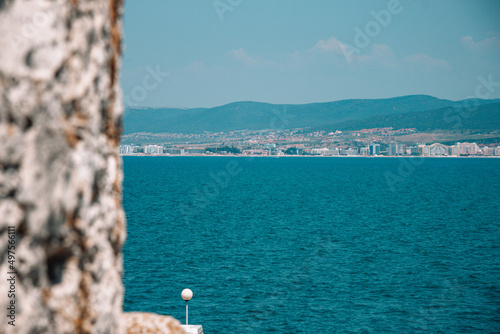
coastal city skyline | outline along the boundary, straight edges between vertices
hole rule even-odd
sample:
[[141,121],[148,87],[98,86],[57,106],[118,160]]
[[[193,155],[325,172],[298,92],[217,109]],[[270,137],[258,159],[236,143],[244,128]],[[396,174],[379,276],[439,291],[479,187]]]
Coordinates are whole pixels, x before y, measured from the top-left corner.
[[216,146],[208,146],[204,147],[157,145],[153,144],[145,145],[120,145],[120,155],[137,155],[194,156],[309,156],[322,156],[326,157],[343,156],[374,157],[393,157],[410,156],[433,157],[441,156],[460,157],[478,157],[482,156],[487,157],[500,157],[500,143],[494,143],[489,145],[463,142],[458,142],[454,145],[445,145],[440,143],[409,145],[396,142],[391,142],[387,144],[374,143],[361,147],[306,147],[303,145],[290,145],[278,146],[274,143],[269,143],[262,147],[256,146],[252,147]]

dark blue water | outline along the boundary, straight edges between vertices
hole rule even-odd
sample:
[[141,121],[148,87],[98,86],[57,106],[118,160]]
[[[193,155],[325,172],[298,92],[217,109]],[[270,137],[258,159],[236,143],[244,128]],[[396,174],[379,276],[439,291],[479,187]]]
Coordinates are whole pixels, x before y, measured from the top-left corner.
[[153,312],[172,315],[184,322],[185,303],[180,296],[182,289],[191,287],[195,296],[190,302],[190,323],[202,324],[207,333],[500,333],[500,159],[432,159],[418,160],[387,158],[263,158],[197,157],[124,157],[124,202],[128,223],[128,237],[124,250],[125,310]]

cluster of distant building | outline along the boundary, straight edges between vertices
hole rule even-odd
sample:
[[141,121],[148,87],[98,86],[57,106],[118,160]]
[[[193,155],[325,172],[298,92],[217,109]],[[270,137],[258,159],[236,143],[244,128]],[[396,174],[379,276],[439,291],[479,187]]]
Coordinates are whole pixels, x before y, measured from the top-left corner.
[[[240,149],[238,154],[245,155],[273,156],[286,155],[338,156],[500,156],[500,144],[492,144],[488,145],[464,142],[449,146],[438,143],[415,145],[410,145],[394,142],[384,144],[384,151],[381,150],[381,144],[377,143],[372,143],[365,147],[337,147],[331,148],[325,147],[317,148],[297,147],[288,145],[287,147],[278,147],[274,144],[262,148]],[[145,145],[141,146],[131,145],[120,145],[120,153],[123,155],[229,155],[234,153],[224,151],[213,153],[202,147],[190,147],[186,148],[174,147],[167,147],[160,145]]]
[[429,145],[424,144],[411,146],[401,143],[392,142],[386,145],[386,151],[381,151],[381,145],[376,143],[371,144],[365,147],[357,148],[349,148],[345,149],[337,148],[316,148],[311,150],[311,154],[316,155],[328,156],[343,155],[376,156],[384,155],[385,156],[480,156],[500,156],[500,145],[495,144],[491,146],[481,145],[474,143],[456,143],[456,145],[449,146],[438,143],[434,143]]
[[120,154],[125,155],[143,154],[154,155],[182,155],[205,154],[206,150],[203,148],[166,148],[161,145],[146,145],[142,146],[128,145],[120,145]]

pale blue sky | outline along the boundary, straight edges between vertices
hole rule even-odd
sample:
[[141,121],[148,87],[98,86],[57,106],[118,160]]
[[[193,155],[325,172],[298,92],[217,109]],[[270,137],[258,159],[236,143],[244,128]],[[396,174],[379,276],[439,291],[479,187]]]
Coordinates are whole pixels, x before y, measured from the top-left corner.
[[[426,94],[446,99],[457,100],[475,96],[477,91],[483,97],[500,98],[500,1],[470,0],[399,0],[342,1],[322,0],[126,0],[124,24],[125,34],[122,70],[122,86],[129,106],[211,107],[237,101],[252,101],[295,104],[357,98],[382,98],[414,94]],[[148,68],[170,73],[165,77],[160,77],[158,85],[148,77]],[[481,76],[487,81],[489,75],[495,84],[479,88]],[[382,15],[377,22],[372,13],[390,13],[389,8],[393,12],[390,18]],[[367,34],[365,40],[356,32],[357,28]],[[218,13],[215,4],[220,8]]]

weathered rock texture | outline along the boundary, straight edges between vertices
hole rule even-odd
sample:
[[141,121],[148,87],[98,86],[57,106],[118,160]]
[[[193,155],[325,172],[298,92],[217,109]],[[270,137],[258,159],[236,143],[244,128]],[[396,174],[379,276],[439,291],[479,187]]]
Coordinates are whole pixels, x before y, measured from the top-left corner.
[[[121,161],[117,153],[122,112],[119,84],[121,22],[122,0],[0,0],[0,296],[0,333],[122,333],[126,330],[121,325],[123,289],[121,277],[122,269],[121,249],[125,238],[125,222],[121,202]],[[15,327],[8,325],[5,311],[10,300],[7,296],[7,226],[15,226],[17,234],[15,266],[17,272],[15,297],[16,313]]]
[[183,334],[185,333],[181,326],[179,321],[171,317],[149,313],[135,312],[123,314],[123,321],[126,327],[126,334],[144,334],[148,333],[163,334]]
[[[121,132],[121,100],[119,82],[122,0],[0,0],[0,284],[0,333],[183,333],[177,321],[169,317],[142,313],[122,314],[123,287],[121,249],[125,239],[125,221],[121,201],[122,170],[117,148]],[[9,265],[7,247],[9,226],[16,229],[15,259]],[[12,263],[15,268],[14,298],[6,298],[11,287],[7,280]],[[15,326],[10,326],[7,307],[15,301]]]

